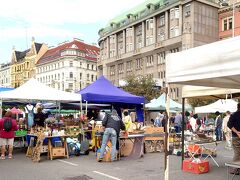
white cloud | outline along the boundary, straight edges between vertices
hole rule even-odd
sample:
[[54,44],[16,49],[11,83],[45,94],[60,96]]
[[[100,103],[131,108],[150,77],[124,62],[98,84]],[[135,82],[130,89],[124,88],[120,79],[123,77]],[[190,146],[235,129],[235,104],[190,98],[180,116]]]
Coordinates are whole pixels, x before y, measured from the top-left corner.
[[111,19],[115,16],[145,1],[145,0],[91,0],[43,0],[39,1],[29,0],[9,0],[7,1],[3,1],[0,7],[0,17],[11,18],[16,18],[24,20],[28,23],[43,24],[63,24],[67,22],[70,23],[92,23]]
[[31,36],[40,38],[43,37],[55,37],[67,38],[65,39],[76,37],[80,38],[84,36],[80,33],[69,30],[56,28],[44,26],[33,26],[29,28],[16,27],[18,28],[9,27],[11,28],[0,29],[0,40],[9,39],[21,38],[26,36],[33,37]]

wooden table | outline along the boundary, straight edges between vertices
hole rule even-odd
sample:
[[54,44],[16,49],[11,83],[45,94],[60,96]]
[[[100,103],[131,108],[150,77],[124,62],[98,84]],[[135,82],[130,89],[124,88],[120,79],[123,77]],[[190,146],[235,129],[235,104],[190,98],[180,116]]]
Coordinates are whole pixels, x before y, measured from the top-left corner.
[[[53,158],[60,157],[64,157],[69,158],[68,148],[66,138],[70,136],[64,135],[60,135],[58,136],[46,136],[45,139],[48,139],[48,146],[47,150],[48,154],[48,159],[52,160]],[[63,146],[61,147],[54,147],[52,143],[52,139],[55,138],[61,138],[62,142],[63,142]],[[28,150],[26,156],[32,157],[30,156],[32,156],[33,148],[35,147],[30,147],[29,145]],[[36,138],[38,137],[36,135],[28,134],[28,136]]]

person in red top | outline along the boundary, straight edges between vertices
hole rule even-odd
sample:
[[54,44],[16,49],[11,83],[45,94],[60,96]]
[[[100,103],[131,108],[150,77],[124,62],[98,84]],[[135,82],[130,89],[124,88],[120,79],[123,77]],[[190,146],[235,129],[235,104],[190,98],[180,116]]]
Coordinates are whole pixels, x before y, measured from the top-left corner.
[[[16,120],[14,119],[12,119],[12,113],[11,111],[7,111],[2,119],[0,119],[0,136],[1,154],[1,159],[5,159],[6,146],[8,145],[9,147],[9,151],[8,158],[11,159],[12,157],[13,148],[14,136],[14,131],[16,131],[18,129]],[[11,128],[9,131],[6,131],[4,128],[4,122],[6,119],[10,119],[12,121]]]

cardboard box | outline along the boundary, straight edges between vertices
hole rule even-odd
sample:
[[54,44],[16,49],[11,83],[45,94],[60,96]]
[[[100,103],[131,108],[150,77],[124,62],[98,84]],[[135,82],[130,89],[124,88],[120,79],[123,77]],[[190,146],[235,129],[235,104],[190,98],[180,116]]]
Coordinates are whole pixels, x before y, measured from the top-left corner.
[[209,171],[209,162],[205,160],[206,161],[201,160],[201,162],[195,162],[191,160],[184,160],[183,163],[183,171],[186,172],[190,172],[195,174],[199,174],[206,173]]

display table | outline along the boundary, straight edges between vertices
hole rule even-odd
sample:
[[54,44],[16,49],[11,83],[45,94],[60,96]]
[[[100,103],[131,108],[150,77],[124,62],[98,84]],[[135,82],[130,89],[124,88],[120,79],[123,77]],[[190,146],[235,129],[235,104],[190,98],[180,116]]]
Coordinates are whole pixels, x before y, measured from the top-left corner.
[[[43,142],[43,144],[47,142],[47,147],[45,150],[47,151],[48,155],[48,159],[52,160],[53,158],[60,157],[64,157],[69,158],[67,143],[66,138],[70,136],[64,135],[60,135],[58,136],[45,136]],[[32,154],[35,147],[34,143],[30,142],[32,141],[30,140],[28,144],[30,144],[29,145],[26,156],[28,156],[32,157]],[[36,141],[38,141],[36,135],[28,134],[27,137],[27,139],[31,139],[33,137]],[[42,151],[38,153],[41,153],[45,151],[41,150],[44,148],[42,148],[38,150]],[[53,141],[55,144],[57,145],[53,145]],[[43,145],[40,146],[44,147]],[[53,140],[55,139],[56,141]],[[59,141],[60,140],[62,141]],[[57,142],[59,143],[56,143]]]
[[131,140],[129,141],[132,142],[133,146],[131,151],[129,155],[127,157],[123,158],[124,160],[133,159],[137,159],[143,156],[144,152],[143,149],[144,151],[144,139],[145,135],[143,134],[131,134],[127,136],[120,136],[119,139],[119,154],[121,154],[122,149],[123,151],[125,141],[127,140]]
[[[229,169],[232,168],[240,168],[240,161],[236,161],[238,162],[231,162],[225,163],[225,166],[227,166],[227,172],[228,180],[230,180],[230,174]],[[233,180],[234,178],[237,174],[237,172],[233,174],[231,179]]]
[[[45,137],[48,139],[48,157],[51,161],[53,158],[60,157],[64,157],[69,158],[67,143],[66,138],[69,136],[63,135],[61,136],[49,136]],[[58,137],[62,139],[63,145],[59,147],[54,147],[52,143],[52,139]]]

